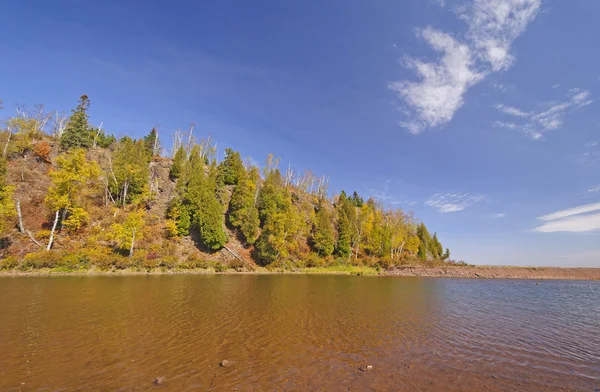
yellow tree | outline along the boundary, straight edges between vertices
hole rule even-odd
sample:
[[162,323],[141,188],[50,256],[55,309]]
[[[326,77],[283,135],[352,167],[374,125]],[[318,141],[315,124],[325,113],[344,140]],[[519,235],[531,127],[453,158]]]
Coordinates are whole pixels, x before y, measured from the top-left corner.
[[134,253],[135,241],[143,239],[143,229],[145,222],[145,213],[143,209],[138,209],[127,214],[123,222],[114,224],[112,227],[113,236],[116,241],[119,248],[123,250],[129,250],[129,256],[132,257]]
[[14,186],[6,184],[6,161],[4,158],[0,158],[0,234],[2,234],[6,228],[6,222],[11,218],[15,216],[15,212],[14,203],[12,197],[14,190]]
[[98,177],[100,173],[100,169],[96,162],[86,160],[85,151],[81,149],[76,149],[59,156],[56,160],[56,169],[50,172],[51,182],[46,198],[46,202],[55,213],[54,221],[49,241],[47,246],[47,250],[51,249],[57,224],[62,213],[63,224],[70,230],[77,230],[87,222],[87,214],[82,207],[83,203],[83,195],[85,194],[90,182]]

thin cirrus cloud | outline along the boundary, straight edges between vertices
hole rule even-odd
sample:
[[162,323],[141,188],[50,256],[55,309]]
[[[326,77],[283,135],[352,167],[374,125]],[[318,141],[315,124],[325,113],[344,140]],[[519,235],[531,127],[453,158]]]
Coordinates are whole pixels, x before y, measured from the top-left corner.
[[486,200],[486,196],[480,194],[462,193],[448,193],[444,194],[438,193],[433,196],[425,202],[425,205],[437,209],[439,212],[444,213],[456,212],[464,210],[472,205]]
[[[591,95],[589,91],[583,90],[578,88],[574,88],[569,91],[568,99],[560,102],[552,102],[546,105],[545,109],[537,112],[533,111],[524,111],[518,108],[499,104],[495,105],[496,109],[507,115],[520,118],[518,122],[512,121],[496,121],[494,126],[497,126],[519,131],[534,140],[541,140],[545,132],[557,129],[563,124],[566,114],[580,108],[590,105],[593,101],[590,99]],[[588,148],[595,144],[586,144]]]
[[533,231],[548,233],[551,232],[573,232],[580,233],[594,231],[600,229],[600,212],[600,203],[593,203],[559,211],[537,218],[545,223],[533,229]]
[[525,31],[528,24],[535,18],[541,5],[541,0],[474,0],[470,5],[462,7],[458,10],[458,16],[468,25],[465,39],[428,27],[417,31],[417,36],[423,39],[440,57],[438,61],[428,62],[409,57],[405,58],[404,65],[415,72],[420,79],[418,82],[405,80],[389,83],[388,88],[396,93],[406,104],[405,112],[406,119],[399,123],[415,135],[429,128],[439,126],[449,122],[464,102],[464,96],[468,89],[482,80],[491,73],[507,69],[514,63],[515,58],[509,51],[514,40]]

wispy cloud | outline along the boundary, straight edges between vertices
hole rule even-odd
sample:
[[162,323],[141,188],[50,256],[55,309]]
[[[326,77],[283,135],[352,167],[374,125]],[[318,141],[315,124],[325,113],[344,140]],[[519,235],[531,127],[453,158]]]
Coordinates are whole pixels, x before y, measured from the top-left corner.
[[535,228],[534,231],[541,232],[588,232],[600,229],[600,213],[595,212],[600,210],[600,203],[595,203],[562,210],[537,218],[545,223]]
[[498,110],[505,114],[521,118],[525,120],[517,123],[513,122],[496,121],[494,126],[498,126],[519,131],[535,140],[540,140],[545,132],[557,129],[562,125],[566,114],[578,109],[589,105],[593,102],[589,91],[576,88],[570,90],[566,100],[558,102],[554,101],[547,104],[545,109],[537,112],[533,111],[525,111],[521,109],[500,104],[494,105]]
[[526,27],[535,17],[541,5],[541,0],[474,0],[470,5],[461,7],[458,11],[458,15],[467,25],[468,31],[464,40],[429,27],[419,30],[417,35],[430,45],[440,56],[438,61],[428,62],[409,57],[405,58],[404,65],[414,71],[420,80],[416,82],[404,80],[390,83],[388,87],[397,93],[406,104],[405,113],[407,118],[400,123],[412,133],[417,134],[428,128],[442,125],[450,121],[456,112],[464,104],[464,95],[468,89],[485,78],[490,73],[506,69],[514,62],[514,57],[510,52],[511,43],[525,31]]
[[511,115],[521,117],[527,117],[531,115],[531,112],[525,112],[517,108],[509,106],[506,106],[502,104],[498,104],[494,106],[502,112]]
[[585,147],[594,147],[598,145],[599,144],[595,141],[590,141],[585,144]]
[[503,218],[507,215],[504,213],[500,213],[492,215],[492,217],[497,218]]
[[589,191],[587,192],[594,193],[600,192],[600,185],[598,186],[593,187],[587,190]]
[[428,200],[425,203],[427,206],[438,209],[441,213],[457,212],[465,209],[476,203],[481,202],[486,200],[486,196],[481,194],[463,193],[449,193],[443,194],[439,193],[434,195]]

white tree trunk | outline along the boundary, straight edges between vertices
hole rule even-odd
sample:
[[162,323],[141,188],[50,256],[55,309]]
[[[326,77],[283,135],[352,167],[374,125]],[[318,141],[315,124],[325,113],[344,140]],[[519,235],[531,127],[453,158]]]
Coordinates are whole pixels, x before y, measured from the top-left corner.
[[3,157],[5,157],[7,153],[7,151],[11,138],[12,134],[12,130],[9,130],[9,132],[6,144],[5,145],[3,153]]
[[19,230],[21,233],[25,233],[25,230],[23,225],[21,209],[20,204],[20,200],[17,200],[16,207],[18,216],[19,224]]
[[130,249],[129,253],[129,257],[133,257],[134,251],[134,246],[136,230],[133,230],[132,233],[132,240]]
[[55,219],[53,225],[49,241],[46,250],[48,251],[51,249],[54,238],[54,235],[56,227],[58,222],[59,216],[59,210],[57,210],[55,215]]

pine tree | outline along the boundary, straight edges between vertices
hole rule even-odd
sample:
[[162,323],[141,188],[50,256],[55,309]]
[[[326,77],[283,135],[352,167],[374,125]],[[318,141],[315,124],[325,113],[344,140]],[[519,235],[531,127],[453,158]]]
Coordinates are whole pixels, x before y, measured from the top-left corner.
[[160,145],[157,128],[152,128],[149,134],[143,138],[144,148],[149,156],[152,157],[158,154]]
[[432,241],[431,249],[433,254],[435,258],[441,258],[443,255],[443,248],[437,237],[437,233],[434,233],[434,235]]
[[185,150],[182,145],[176,152],[173,159],[173,163],[170,170],[170,176],[175,179],[179,178],[182,174],[184,169],[184,165],[187,159],[187,155]]
[[446,248],[445,252],[442,256],[441,258],[445,261],[445,260],[449,259],[450,256],[450,252],[448,248]]
[[427,252],[426,245],[422,242],[421,241],[419,245],[418,256],[421,260],[426,261],[427,259]]
[[245,171],[241,157],[239,152],[234,151],[230,148],[225,149],[225,157],[223,161],[219,164],[219,168],[218,183],[226,185],[237,185],[240,179]]
[[332,254],[335,246],[335,237],[331,219],[331,215],[324,203],[321,202],[317,213],[313,237],[313,245],[317,253],[322,256],[328,256]]
[[337,206],[338,216],[337,228],[338,232],[338,236],[336,248],[336,254],[345,259],[349,258],[351,253],[351,225],[348,217],[346,205],[350,203],[349,202],[344,191],[342,191],[339,198]]
[[[197,230],[201,241],[206,247],[212,250],[217,250],[223,247],[227,241],[227,235],[224,228],[223,208],[217,199],[215,194],[216,186],[214,176],[206,176],[204,170],[205,163],[201,156],[200,146],[195,145],[190,152],[189,162],[186,166],[185,174],[178,186],[182,193],[181,200],[178,201],[177,212],[178,218],[177,223],[182,235],[190,228]],[[186,224],[189,218],[190,226]]]
[[87,110],[89,109],[90,103],[89,99],[86,95],[82,95],[79,100],[79,104],[72,112],[61,138],[61,146],[63,149],[82,148],[90,148],[93,144],[93,136],[88,121],[88,117]]
[[244,170],[238,184],[235,188],[229,206],[228,220],[235,227],[239,229],[247,244],[253,244],[258,234],[260,222],[258,215],[258,211],[255,205],[254,199],[257,185]]

